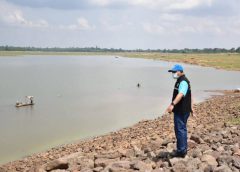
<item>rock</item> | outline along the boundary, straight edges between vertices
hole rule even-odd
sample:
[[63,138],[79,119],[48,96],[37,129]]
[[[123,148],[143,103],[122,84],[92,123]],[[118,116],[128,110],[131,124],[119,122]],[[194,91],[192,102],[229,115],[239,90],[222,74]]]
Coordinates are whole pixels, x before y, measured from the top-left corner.
[[114,162],[108,165],[105,169],[105,171],[107,170],[113,172],[124,171],[129,170],[132,164],[130,161],[116,161],[118,162]]
[[201,171],[208,172],[212,172],[213,171],[213,167],[207,163],[206,162],[202,162],[204,163],[199,164],[199,168]]
[[213,141],[211,137],[207,136],[205,136],[203,140],[207,143],[211,143]]
[[154,152],[148,152],[147,155],[149,158],[155,158],[156,156]]
[[240,92],[240,88],[238,88],[234,90],[234,93],[239,93]]
[[58,170],[51,170],[51,172],[68,172],[70,171],[64,170],[56,169]]
[[126,152],[121,151],[123,152],[121,152],[122,156],[129,157],[127,158],[135,156],[135,153],[133,149],[127,149]]
[[240,156],[240,149],[236,149],[238,150],[234,150],[233,155]]
[[110,164],[111,163],[121,160],[119,158],[117,159],[113,159],[99,158],[100,159],[96,159],[94,163],[94,166],[97,167],[103,167],[103,168]]
[[163,168],[157,168],[159,169],[155,169],[150,172],[165,172]]
[[141,149],[136,146],[133,147],[135,154],[135,156],[140,156],[144,155],[144,153]]
[[182,158],[178,158],[176,157],[169,159],[169,162],[172,167],[179,163],[186,165],[184,164],[186,164],[186,160],[188,159],[187,155],[184,159]]
[[111,164],[111,165],[115,167],[121,168],[128,169],[131,167],[132,163],[133,162],[127,161],[118,161]]
[[240,157],[238,156],[234,156],[233,159],[232,164],[233,162],[233,166],[234,166],[239,169],[240,169]]
[[192,140],[199,144],[204,143],[203,139],[199,138],[201,137],[195,134],[192,134],[190,138],[190,140]]
[[[30,171],[34,171],[34,172],[46,172],[46,170],[43,167],[36,167],[36,168],[30,170]],[[5,171],[0,171],[0,172],[5,172]],[[7,172],[7,171],[6,172]]]
[[217,148],[218,153],[219,152],[223,152],[224,151],[224,147],[222,146],[221,146]]
[[147,147],[146,146],[143,150],[144,153],[148,153],[151,152],[151,148]]
[[228,166],[224,165],[214,168],[213,172],[232,172],[232,171]]
[[198,148],[203,152],[208,151],[206,150],[211,150],[211,148],[206,144],[200,144],[202,145],[198,145]]
[[152,170],[152,165],[150,164],[146,164],[145,162],[141,161],[136,161],[133,165],[133,169],[136,170],[138,170],[142,172],[147,172]]
[[192,158],[188,160],[187,163],[187,167],[188,171],[195,171],[198,167],[199,164],[201,164],[201,162],[199,158]]
[[170,152],[171,152],[175,149],[176,145],[173,143],[168,143],[167,146],[167,151]]
[[5,168],[0,167],[0,172],[7,172],[7,170],[3,169]]
[[211,151],[211,155],[216,159],[221,155],[221,153],[217,151],[213,151],[212,153]]
[[193,140],[188,140],[188,148],[191,149],[195,148],[197,145],[197,143]]
[[222,138],[222,135],[217,135],[213,137],[213,142],[216,143],[221,142]]
[[205,154],[205,155],[202,156],[201,159],[202,162],[205,162],[209,165],[213,167],[216,167],[218,164],[216,160],[213,156]]
[[194,149],[193,149],[191,153],[191,156],[194,158],[201,157],[202,155],[202,153],[200,149],[198,148]]
[[188,171],[184,163],[178,163],[173,167],[173,171],[176,172],[188,172]]
[[47,172],[48,171],[59,169],[68,169],[69,165],[67,161],[61,160],[55,160],[53,161],[52,161],[46,164],[44,168]]
[[168,158],[169,154],[170,153],[162,150],[158,150],[156,153],[156,157],[161,159],[165,159]]
[[80,157],[82,158],[77,159],[77,163],[82,167],[80,168],[94,168],[94,160],[92,159],[88,159],[84,157]]
[[119,157],[122,155],[120,153],[116,151],[117,152],[109,152],[102,154],[95,155],[95,158],[101,158],[114,159]]
[[171,144],[171,140],[170,139],[166,139],[164,140],[163,140],[161,145],[163,146],[167,146],[170,142]]
[[81,172],[93,172],[93,170],[89,168],[85,168],[80,171]]
[[99,172],[103,170],[103,167],[95,167],[97,168],[93,168],[93,172]]
[[149,144],[148,145],[149,149],[154,150],[160,149],[159,148],[162,144],[163,140],[162,142],[162,139],[158,139],[156,140],[151,140]]
[[217,159],[218,164],[221,165],[229,165],[232,161],[232,156],[224,155],[220,155]]

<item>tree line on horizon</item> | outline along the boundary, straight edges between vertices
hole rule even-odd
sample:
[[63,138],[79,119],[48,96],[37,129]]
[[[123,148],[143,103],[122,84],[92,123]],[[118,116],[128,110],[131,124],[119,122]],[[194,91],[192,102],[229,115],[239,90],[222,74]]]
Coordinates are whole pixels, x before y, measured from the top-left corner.
[[119,49],[111,48],[100,48],[96,46],[97,47],[83,47],[85,48],[73,47],[65,48],[55,47],[47,48],[49,47],[44,48],[36,47],[23,47],[11,46],[5,45],[7,46],[0,46],[0,51],[34,51],[53,52],[150,52],[169,53],[240,53],[240,47],[236,48],[227,49],[225,48],[213,48],[193,49],[188,48],[180,49],[142,49],[128,50],[120,48]]

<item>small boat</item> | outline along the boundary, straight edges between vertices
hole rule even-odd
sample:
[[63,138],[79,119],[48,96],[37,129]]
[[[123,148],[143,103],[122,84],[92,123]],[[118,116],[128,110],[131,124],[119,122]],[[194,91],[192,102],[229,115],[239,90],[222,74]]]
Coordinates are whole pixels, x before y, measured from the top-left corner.
[[30,106],[34,105],[33,98],[33,96],[26,96],[25,99],[25,103],[21,102],[17,102],[15,106],[16,107]]
[[35,104],[33,103],[16,103],[16,105],[14,106],[18,107],[27,106],[31,106]]

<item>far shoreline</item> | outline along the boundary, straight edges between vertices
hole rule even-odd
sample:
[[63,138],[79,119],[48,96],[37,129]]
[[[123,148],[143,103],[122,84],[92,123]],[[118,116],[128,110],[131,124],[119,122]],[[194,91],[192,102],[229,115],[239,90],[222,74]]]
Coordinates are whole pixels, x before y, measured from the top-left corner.
[[212,67],[217,69],[221,69],[231,71],[240,71],[240,53],[206,53],[208,54],[202,53],[166,53],[144,52],[120,52],[122,53],[116,52],[54,52],[34,51],[0,51],[0,58],[3,57],[29,56],[33,55],[40,56],[95,56],[113,56],[118,57],[139,58],[155,60],[161,60],[171,62],[176,62],[189,64],[201,66],[206,67]]

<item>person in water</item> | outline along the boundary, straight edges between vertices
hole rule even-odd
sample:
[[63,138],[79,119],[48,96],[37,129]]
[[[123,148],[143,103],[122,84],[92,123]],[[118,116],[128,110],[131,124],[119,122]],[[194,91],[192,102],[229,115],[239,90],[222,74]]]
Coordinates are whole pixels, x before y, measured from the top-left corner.
[[30,100],[30,104],[33,104],[33,97],[31,95]]
[[172,77],[177,80],[176,81],[173,92],[172,100],[171,104],[167,107],[166,112],[170,113],[173,112],[174,114],[174,126],[175,134],[177,141],[177,150],[171,153],[171,156],[176,157],[185,157],[187,153],[187,147],[188,149],[187,140],[187,121],[191,112],[193,116],[192,103],[192,98],[190,82],[185,75],[183,71],[184,71],[182,66],[177,64],[176,65],[172,67],[172,69],[167,71],[172,73]]

